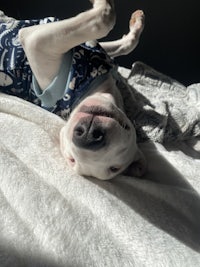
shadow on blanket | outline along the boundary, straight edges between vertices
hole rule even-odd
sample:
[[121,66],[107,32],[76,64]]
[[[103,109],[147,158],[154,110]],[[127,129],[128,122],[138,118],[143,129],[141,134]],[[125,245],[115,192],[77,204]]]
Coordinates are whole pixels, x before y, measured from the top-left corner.
[[[31,253],[31,251],[27,256],[25,253],[21,253],[19,256],[19,252],[14,249],[13,246],[6,246],[0,245],[1,262],[5,263],[6,264],[2,266],[11,266],[16,267],[28,266],[47,267],[62,267],[65,265],[56,263],[52,258],[50,259],[47,257],[41,257],[34,255],[34,257]],[[3,244],[6,243],[4,244],[8,243],[3,241],[5,240],[1,240],[2,245]],[[15,265],[13,266],[13,263],[15,263]]]
[[138,179],[134,178],[134,183],[132,178],[120,177],[110,181],[100,181],[91,179],[91,181],[106,190],[117,198],[121,200],[148,221],[177,239],[194,250],[200,252],[200,229],[199,225],[200,219],[200,196],[195,190],[184,178],[157,150],[156,146],[152,143],[150,147],[154,153],[145,153],[145,146],[143,149],[144,153],[148,155],[147,162],[148,160],[149,169],[147,175],[144,179]]

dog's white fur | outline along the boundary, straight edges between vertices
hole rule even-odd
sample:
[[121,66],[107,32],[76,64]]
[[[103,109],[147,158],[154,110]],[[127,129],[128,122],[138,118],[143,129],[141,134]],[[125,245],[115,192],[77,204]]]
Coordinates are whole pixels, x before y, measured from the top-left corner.
[[[73,110],[66,124],[61,131],[60,136],[61,150],[69,165],[78,173],[82,175],[95,177],[101,179],[110,179],[122,172],[137,176],[143,175],[146,167],[146,162],[142,153],[138,148],[136,141],[136,133],[133,125],[126,115],[124,111],[122,98],[116,85],[114,78],[110,74],[109,78],[88,96]],[[92,0],[93,8],[72,18],[48,24],[34,26],[21,29],[19,33],[20,41],[24,49],[33,72],[41,88],[44,89],[49,85],[57,74],[64,54],[72,48],[86,41],[97,39],[106,36],[113,27],[115,22],[114,4],[112,0]],[[96,121],[103,127],[106,132],[106,146],[96,150],[86,149],[77,146],[72,140],[75,127],[81,119]],[[137,44],[144,25],[144,15],[142,11],[138,10],[132,16],[130,22],[130,32],[121,39],[110,42],[100,43],[110,56],[114,57],[131,52]],[[91,109],[89,107],[101,109],[103,113],[95,114],[91,112],[84,112],[85,109]],[[105,112],[114,114],[114,116],[107,116],[103,115]]]

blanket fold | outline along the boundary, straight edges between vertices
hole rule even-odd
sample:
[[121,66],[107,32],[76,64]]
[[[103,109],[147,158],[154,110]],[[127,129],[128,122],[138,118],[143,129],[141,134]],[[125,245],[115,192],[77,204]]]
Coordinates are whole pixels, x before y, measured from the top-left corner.
[[129,109],[128,111],[133,122],[134,120],[138,133],[138,140],[143,141],[149,139],[158,142],[163,143],[167,142],[189,140],[195,136],[200,138],[200,84],[196,84],[186,87],[178,82],[163,74],[140,62],[135,62],[131,71],[126,77],[126,80],[130,86],[129,88],[125,85],[121,91],[126,96],[128,90],[131,91],[132,97],[127,99],[130,103],[126,105]]

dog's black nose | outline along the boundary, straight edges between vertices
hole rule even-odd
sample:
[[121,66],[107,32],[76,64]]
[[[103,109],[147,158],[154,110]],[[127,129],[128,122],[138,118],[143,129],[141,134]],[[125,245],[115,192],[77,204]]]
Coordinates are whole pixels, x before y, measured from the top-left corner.
[[89,121],[83,121],[78,122],[74,129],[73,134],[73,138],[72,140],[76,146],[87,149],[94,150],[100,149],[106,145],[106,130],[101,127],[103,126],[98,124],[93,121],[91,123],[90,119]]

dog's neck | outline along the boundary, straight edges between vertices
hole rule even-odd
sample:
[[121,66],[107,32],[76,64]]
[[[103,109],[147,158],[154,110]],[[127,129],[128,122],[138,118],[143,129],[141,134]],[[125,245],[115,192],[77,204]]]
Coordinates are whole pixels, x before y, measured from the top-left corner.
[[116,83],[116,79],[114,78],[112,74],[109,74],[107,79],[95,89],[96,90],[91,93],[93,94],[97,93],[99,94],[101,93],[105,96],[103,97],[107,96],[108,98],[112,98],[117,107],[121,109],[122,110],[124,110],[124,106],[123,99],[119,90]]

